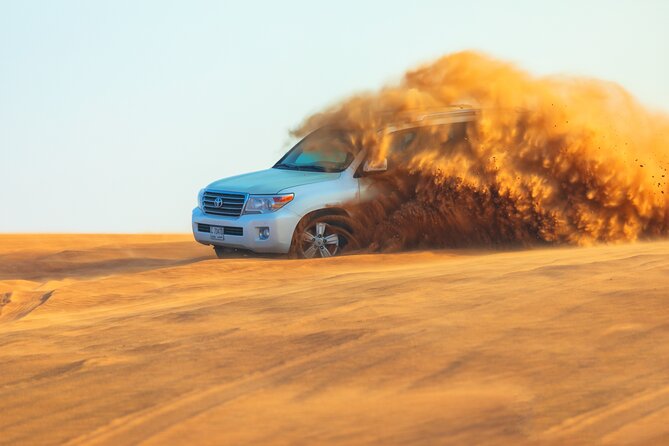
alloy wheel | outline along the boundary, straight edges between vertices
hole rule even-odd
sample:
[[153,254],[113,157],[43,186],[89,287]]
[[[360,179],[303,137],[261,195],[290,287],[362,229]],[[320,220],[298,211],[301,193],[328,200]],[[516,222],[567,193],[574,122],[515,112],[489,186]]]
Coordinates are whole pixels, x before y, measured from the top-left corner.
[[316,224],[304,230],[301,237],[301,243],[302,253],[305,258],[324,257],[331,257],[336,255],[340,249],[340,245],[343,241],[340,235],[337,227],[323,222],[317,222]]

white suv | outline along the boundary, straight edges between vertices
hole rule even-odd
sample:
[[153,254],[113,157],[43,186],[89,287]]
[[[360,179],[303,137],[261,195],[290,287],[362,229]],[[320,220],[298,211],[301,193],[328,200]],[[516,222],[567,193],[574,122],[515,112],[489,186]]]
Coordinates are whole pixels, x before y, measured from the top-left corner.
[[[214,246],[217,255],[222,258],[232,251],[241,250],[262,253],[291,254],[297,257],[329,257],[342,253],[353,244],[353,229],[345,205],[371,199],[369,175],[387,170],[387,161],[370,164],[365,150],[355,150],[350,141],[350,135],[341,130],[326,127],[309,134],[284,155],[272,168],[215,181],[199,192],[197,207],[192,212],[192,227],[195,239],[201,243]],[[386,127],[380,131],[393,136],[403,134],[402,141],[406,141],[422,127],[465,123],[474,120],[477,112],[470,108],[458,108],[416,116],[411,121]]]

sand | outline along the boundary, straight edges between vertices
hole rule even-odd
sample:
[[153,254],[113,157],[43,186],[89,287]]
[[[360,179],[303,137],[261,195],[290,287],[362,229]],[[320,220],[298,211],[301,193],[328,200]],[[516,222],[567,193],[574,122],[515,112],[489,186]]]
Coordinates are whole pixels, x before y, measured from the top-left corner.
[[669,431],[669,241],[586,248],[539,249],[510,252],[442,251],[298,261],[279,259],[213,259],[209,248],[195,244],[188,235],[1,235],[0,240],[0,444],[307,444],[478,444],[668,444]]

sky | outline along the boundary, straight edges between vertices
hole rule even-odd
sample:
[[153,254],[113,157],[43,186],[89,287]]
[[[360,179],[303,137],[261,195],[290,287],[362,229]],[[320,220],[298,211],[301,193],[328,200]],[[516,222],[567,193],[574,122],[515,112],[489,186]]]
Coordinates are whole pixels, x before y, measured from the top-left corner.
[[513,62],[535,74],[571,74],[600,78],[620,83],[651,109],[669,111],[669,0],[614,1],[497,1],[280,1],[68,1],[0,0],[0,232],[187,232],[199,189],[219,178],[270,167],[290,145],[289,131],[309,115],[350,95],[398,81],[405,70],[455,51],[474,49]]

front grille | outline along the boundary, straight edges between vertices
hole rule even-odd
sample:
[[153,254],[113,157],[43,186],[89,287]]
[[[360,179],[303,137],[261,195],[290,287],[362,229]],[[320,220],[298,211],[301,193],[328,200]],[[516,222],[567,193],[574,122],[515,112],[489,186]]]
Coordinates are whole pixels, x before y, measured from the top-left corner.
[[219,192],[209,191],[205,191],[203,198],[203,209],[205,213],[216,215],[231,216],[237,217],[241,215],[245,200],[245,195],[239,194]]
[[[225,235],[243,236],[243,228],[241,227],[223,226]],[[206,224],[198,223],[198,231],[200,232],[211,233],[211,225]]]

